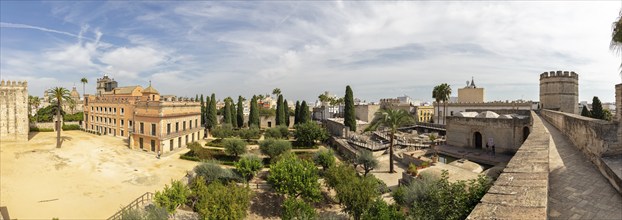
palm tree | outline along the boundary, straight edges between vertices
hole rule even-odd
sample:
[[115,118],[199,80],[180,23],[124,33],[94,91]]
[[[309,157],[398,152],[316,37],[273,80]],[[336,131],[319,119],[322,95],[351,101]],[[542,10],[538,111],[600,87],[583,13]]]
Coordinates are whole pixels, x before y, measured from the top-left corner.
[[[612,23],[612,38],[610,44],[610,49],[618,53],[622,53],[622,11],[620,11],[620,13],[618,17],[615,22]],[[622,77],[622,70],[621,68],[620,76]],[[622,64],[620,67],[622,68]]]
[[56,112],[57,126],[56,131],[57,129],[57,148],[61,148],[61,140],[60,142],[61,136],[61,130],[62,126],[60,126],[61,120],[61,110],[64,102],[70,102],[72,99],[70,95],[70,91],[68,89],[61,87],[56,87],[49,90],[48,89],[48,94],[50,94],[50,98],[51,102],[55,102],[57,106]]
[[81,79],[81,83],[83,84],[83,98],[86,94],[85,93],[85,84],[89,83],[88,82],[87,77],[86,79],[85,77]]
[[398,128],[402,127],[402,126],[414,123],[414,119],[413,116],[403,109],[381,109],[375,113],[375,116],[368,128],[365,129],[366,133],[368,131],[377,130],[379,127],[388,128],[390,133],[390,148],[389,146],[390,154],[390,168],[389,172],[394,174],[393,155],[393,150],[395,134]]
[[274,90],[273,88],[272,94],[276,96],[277,97],[281,94],[281,90],[279,88],[275,88]]
[[447,123],[445,122],[446,118],[446,113],[447,101],[449,100],[452,90],[451,92],[451,87],[446,83],[444,83],[439,86],[441,86],[440,89],[441,100],[442,100],[444,105],[444,109],[443,118],[444,118],[443,123]]
[[436,123],[440,123],[440,102],[442,97],[441,97],[442,95],[440,89],[441,91],[441,87],[442,86],[438,85],[434,87],[433,91],[432,98],[434,98],[438,106],[437,113],[437,119]]
[[74,113],[76,106],[76,101],[72,99],[71,98],[68,102],[68,106],[71,111],[71,114],[75,114]]

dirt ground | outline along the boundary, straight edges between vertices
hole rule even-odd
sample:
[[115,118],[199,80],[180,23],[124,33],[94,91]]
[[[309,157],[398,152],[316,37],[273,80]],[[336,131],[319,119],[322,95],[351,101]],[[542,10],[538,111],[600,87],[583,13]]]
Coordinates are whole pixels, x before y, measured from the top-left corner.
[[185,175],[187,170],[191,170],[198,163],[179,159],[179,154],[184,153],[187,148],[158,159],[153,154],[127,149],[124,139],[107,136],[99,136],[79,131],[67,131],[62,134],[64,141],[61,149],[55,148],[56,132],[31,133],[29,142],[0,142],[0,206],[7,206],[11,218],[24,219],[50,219],[54,217],[62,219],[104,219],[109,217],[121,208],[146,192],[154,192],[161,189],[173,179],[180,179]]

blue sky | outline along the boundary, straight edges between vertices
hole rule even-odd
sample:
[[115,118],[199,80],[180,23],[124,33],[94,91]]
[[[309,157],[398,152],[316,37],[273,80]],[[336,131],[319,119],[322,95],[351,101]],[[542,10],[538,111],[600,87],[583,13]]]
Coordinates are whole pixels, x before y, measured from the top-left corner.
[[325,90],[341,96],[348,84],[352,86],[356,97],[370,101],[406,94],[415,99],[430,100],[432,86],[449,82],[455,93],[473,76],[477,85],[486,88],[486,100],[538,99],[538,81],[540,72],[555,70],[571,70],[580,74],[580,100],[590,100],[593,95],[606,102],[614,102],[614,85],[620,82],[619,68],[621,58],[609,50],[611,24],[619,14],[620,2],[391,2],[316,1],[216,2],[189,1],[185,2],[63,1],[38,2],[30,1],[0,1],[0,71],[2,80],[28,80],[30,93],[41,96],[46,88],[57,86],[71,87],[75,83],[81,93],[80,77],[88,77],[87,93],[94,93],[96,79],[107,73],[115,78],[121,85],[148,85],[150,79],[161,93],[193,97],[198,93],[215,93],[220,98],[270,93],[276,87],[281,88],[286,98],[313,101]]

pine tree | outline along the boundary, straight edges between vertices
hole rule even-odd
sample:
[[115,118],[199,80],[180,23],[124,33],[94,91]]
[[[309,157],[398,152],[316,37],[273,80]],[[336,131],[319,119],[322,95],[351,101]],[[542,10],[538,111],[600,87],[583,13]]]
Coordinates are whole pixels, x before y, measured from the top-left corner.
[[295,116],[294,117],[294,125],[299,124],[300,120],[300,102],[298,101],[296,101],[296,103],[294,111]]
[[284,100],[283,104],[284,114],[284,126],[285,124],[288,128],[290,124],[290,122],[289,109],[287,100]]
[[346,93],[344,99],[345,104],[344,113],[344,126],[349,127],[350,131],[356,131],[356,122],[354,105],[353,94],[351,87],[348,85],[346,88]]
[[286,124],[285,123],[284,111],[283,102],[283,96],[279,94],[278,97],[277,101],[276,116],[276,124],[277,126]]
[[604,119],[604,114],[602,104],[598,97],[596,96],[593,97],[592,106],[591,117],[597,119]]
[[251,100],[250,106],[249,119],[248,124],[249,128],[252,127],[259,127],[259,115],[257,103],[257,97],[254,95]]
[[300,109],[300,113],[299,118],[300,116],[299,123],[302,124],[303,124],[309,121],[310,117],[309,109],[307,105],[306,101],[302,101]]
[[214,128],[218,125],[217,116],[216,103],[217,101],[214,93],[212,93],[209,104],[207,115],[207,119],[208,129],[210,129],[210,130]]
[[237,108],[237,117],[236,115],[237,121],[237,127],[242,128],[244,124],[244,119],[243,112],[244,108],[243,103],[243,97],[241,96],[238,97]]
[[581,116],[587,117],[591,117],[590,111],[588,110],[588,106],[586,105],[584,105],[582,110],[581,112]]

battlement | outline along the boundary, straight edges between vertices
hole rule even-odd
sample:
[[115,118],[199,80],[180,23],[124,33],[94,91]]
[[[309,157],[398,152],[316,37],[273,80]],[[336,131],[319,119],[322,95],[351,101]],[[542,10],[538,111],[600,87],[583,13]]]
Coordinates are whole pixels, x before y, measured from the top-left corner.
[[544,73],[540,74],[540,78],[541,80],[547,78],[562,78],[560,77],[576,79],[578,80],[578,74],[573,71],[565,71],[557,70],[559,71],[542,72]]
[[7,81],[4,80],[0,81],[0,86],[3,87],[20,87],[27,88],[27,81]]

